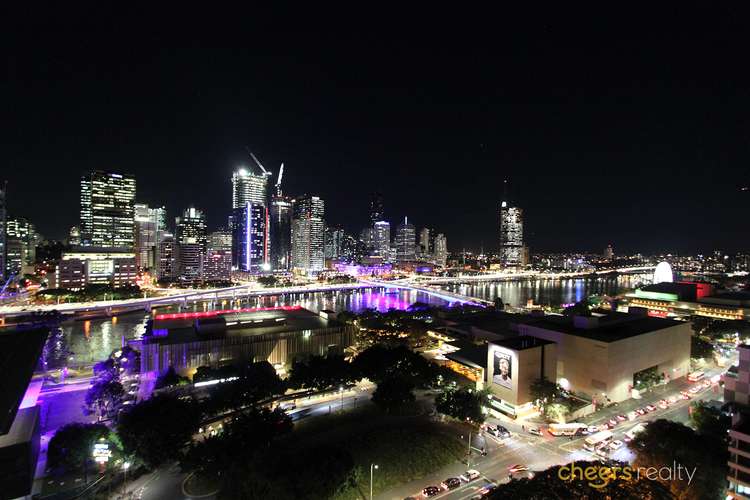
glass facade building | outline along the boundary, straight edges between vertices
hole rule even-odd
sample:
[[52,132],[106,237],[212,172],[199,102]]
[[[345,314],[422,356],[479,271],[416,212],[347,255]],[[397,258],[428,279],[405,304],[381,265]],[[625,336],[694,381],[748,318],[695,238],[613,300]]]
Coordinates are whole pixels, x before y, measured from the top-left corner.
[[292,261],[291,227],[292,221],[292,199],[278,193],[272,197],[270,212],[270,226],[269,231],[270,235],[270,261],[271,267],[275,270],[290,270]]
[[205,254],[207,238],[206,227],[206,218],[202,211],[192,207],[185,210],[182,216],[176,218],[176,240],[178,249],[179,261],[179,278],[188,281],[193,281],[202,279],[202,262]]
[[405,217],[403,222],[397,227],[395,239],[396,255],[397,262],[416,261],[416,235],[415,228],[412,224],[408,223],[408,219]]
[[134,218],[134,208],[136,192],[136,182],[134,176],[102,171],[95,171],[81,177],[81,209],[80,213],[81,221],[81,243],[86,246],[93,246],[103,248],[113,247],[122,248],[133,248],[135,243]]
[[324,267],[324,248],[325,240],[324,201],[316,196],[305,195],[294,200],[293,205],[292,230],[292,267],[304,272],[321,271]]
[[515,267],[523,265],[523,212],[521,208],[511,206],[508,202],[503,201],[501,205],[500,216],[500,257],[503,265],[507,267]]
[[234,208],[233,215],[234,230],[232,239],[233,245],[233,264],[239,271],[255,273],[269,268],[269,254],[268,241],[269,214],[266,205],[247,202],[244,207]]

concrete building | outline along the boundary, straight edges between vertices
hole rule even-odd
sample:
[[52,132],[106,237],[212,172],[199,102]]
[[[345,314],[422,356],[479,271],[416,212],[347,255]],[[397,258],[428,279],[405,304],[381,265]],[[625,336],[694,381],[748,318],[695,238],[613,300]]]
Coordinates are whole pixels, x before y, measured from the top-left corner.
[[138,269],[135,263],[135,255],[132,248],[101,248],[85,247],[74,247],[63,252],[62,257],[58,262],[54,276],[51,280],[50,287],[76,290],[91,284],[106,284],[115,287],[131,286],[136,284]]
[[724,402],[735,402],[744,405],[750,405],[750,346],[744,345],[737,346],[738,356],[738,365],[732,367],[723,375],[724,387]]
[[135,347],[141,352],[141,373],[153,371],[160,372],[171,366],[180,373],[191,375],[200,366],[218,367],[242,360],[267,361],[275,365],[290,365],[296,359],[312,355],[324,355],[330,352],[341,353],[353,343],[355,332],[352,326],[340,323],[296,306],[285,307],[215,311],[209,316],[204,313],[187,313],[159,314],[155,316],[153,327]]
[[408,219],[405,217],[403,222],[397,227],[395,239],[396,259],[399,262],[407,262],[416,260],[416,235],[414,225],[408,223]]
[[134,207],[136,192],[136,179],[131,175],[108,172],[95,171],[83,176],[80,183],[81,191],[80,199],[81,205],[80,215],[81,219],[81,245],[105,248],[115,247],[120,248],[134,248]]
[[202,264],[205,254],[207,238],[206,231],[206,218],[202,211],[192,207],[185,210],[182,216],[176,218],[176,233],[175,237],[178,251],[179,273],[179,279],[186,281],[196,281],[202,279]]
[[292,267],[301,272],[307,273],[320,271],[324,269],[325,260],[324,253],[325,236],[324,201],[317,196],[305,195],[294,200],[293,205],[292,230],[292,253],[293,263]]
[[725,498],[730,499],[746,500],[750,499],[750,415],[739,413],[733,417],[733,423],[732,427],[729,431],[729,443],[728,448],[729,454],[727,479],[729,483]]

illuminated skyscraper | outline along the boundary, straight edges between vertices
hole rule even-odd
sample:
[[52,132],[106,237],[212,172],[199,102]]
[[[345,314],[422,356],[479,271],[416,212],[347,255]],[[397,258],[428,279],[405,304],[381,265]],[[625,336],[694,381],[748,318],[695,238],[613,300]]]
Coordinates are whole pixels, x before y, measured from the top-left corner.
[[292,226],[292,212],[293,206],[291,198],[283,195],[281,187],[284,169],[283,163],[279,168],[279,173],[275,187],[275,192],[271,199],[269,236],[270,242],[270,264],[273,270],[287,270],[291,269],[292,263],[292,244],[291,240]]
[[419,248],[421,257],[425,259],[429,258],[433,251],[430,244],[431,236],[431,230],[428,228],[421,228],[419,235]]
[[136,182],[134,176],[100,171],[95,171],[81,177],[81,243],[87,246],[104,247],[133,248],[135,236],[134,225],[134,206],[136,191]]
[[373,234],[372,244],[374,249],[374,254],[381,257],[386,260],[388,260],[390,256],[390,224],[386,221],[378,221],[374,223]]
[[523,213],[522,209],[514,206],[507,199],[507,188],[505,199],[501,204],[500,215],[500,257],[504,266],[509,267],[517,267],[523,265]]
[[403,223],[399,224],[396,231],[395,242],[397,261],[400,262],[414,261],[416,258],[416,239],[415,228],[412,224],[408,224],[408,220],[405,216]]
[[176,218],[176,238],[179,267],[179,277],[184,280],[189,281],[194,281],[202,279],[202,261],[205,254],[207,238],[206,231],[206,220],[203,212],[192,207],[185,210],[182,216]]
[[247,202],[245,206],[234,209],[233,214],[234,228],[232,241],[233,247],[233,265],[239,270],[245,272],[257,272],[270,269],[268,245],[268,211],[265,205]]
[[343,246],[345,235],[343,228],[339,227],[326,227],[325,234],[325,259],[337,259],[343,255]]
[[178,277],[179,271],[178,251],[174,235],[168,232],[165,232],[160,235],[158,258],[156,272],[157,277],[161,280],[171,280]]
[[35,261],[36,251],[36,245],[40,242],[41,238],[36,232],[34,224],[25,218],[11,217],[13,218],[6,218],[5,224],[6,270],[9,274],[14,273],[18,274],[22,272],[23,266],[31,264]]
[[434,242],[434,248],[435,264],[444,267],[446,266],[448,253],[447,246],[447,240],[445,235],[441,233],[436,235]]
[[232,205],[233,209],[244,207],[248,202],[265,206],[268,206],[268,181],[271,175],[271,172],[263,172],[256,174],[244,168],[240,168],[232,174]]
[[164,207],[156,208],[150,208],[144,204],[134,204],[135,238],[135,245],[136,265],[141,269],[156,269],[158,262],[158,254],[160,235],[166,231],[166,210]]
[[208,235],[207,248],[203,266],[203,272],[205,280],[226,281],[231,279],[232,259],[232,243],[233,239],[230,231],[226,229],[220,229]]
[[323,270],[324,266],[325,225],[324,218],[324,201],[316,196],[305,195],[294,200],[293,205],[292,228],[292,267],[307,272]]

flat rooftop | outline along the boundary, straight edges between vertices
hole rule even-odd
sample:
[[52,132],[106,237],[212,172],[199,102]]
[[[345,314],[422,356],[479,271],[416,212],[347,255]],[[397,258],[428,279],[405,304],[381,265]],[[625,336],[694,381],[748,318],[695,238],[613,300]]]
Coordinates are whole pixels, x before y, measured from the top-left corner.
[[492,342],[493,344],[516,351],[520,351],[534,348],[550,344],[554,344],[554,342],[531,336],[520,336],[516,337]]
[[[218,315],[230,321],[236,316],[240,316],[245,320],[249,319],[264,321],[264,324],[256,327],[248,326],[228,328],[225,334],[217,335],[196,333],[193,324],[196,318],[156,319],[154,323],[154,330],[167,329],[169,333],[165,336],[154,336],[147,339],[144,336],[144,343],[153,344],[176,344],[208,340],[219,338],[249,337],[268,334],[278,334],[308,330],[316,330],[339,325],[339,323],[325,319],[313,312],[302,308],[295,309],[282,309],[247,312],[229,313]],[[269,325],[268,320],[272,321],[279,320],[278,324]]]
[[0,333],[0,367],[2,367],[2,374],[3,382],[0,386],[0,435],[8,434],[31,379],[49,332],[47,327],[32,329],[17,329],[7,332]]
[[604,315],[591,317],[591,324],[587,327],[576,326],[573,317],[559,316],[548,316],[536,322],[531,326],[543,329],[581,337],[603,342],[613,342],[640,335],[680,325],[681,323],[674,320],[635,315],[625,313],[614,312]]
[[447,343],[460,349],[454,352],[445,354],[446,358],[464,365],[471,366],[475,368],[483,368],[487,365],[488,351],[488,344],[477,345],[471,342],[458,339]]

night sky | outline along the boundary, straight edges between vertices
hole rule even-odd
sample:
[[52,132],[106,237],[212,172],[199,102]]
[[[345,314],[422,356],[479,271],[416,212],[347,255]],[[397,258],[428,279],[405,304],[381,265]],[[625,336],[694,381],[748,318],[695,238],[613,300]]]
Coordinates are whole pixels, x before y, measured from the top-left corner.
[[137,175],[138,201],[167,207],[171,218],[190,204],[206,210],[212,228],[224,223],[231,205],[230,176],[237,165],[250,165],[247,146],[274,172],[285,162],[284,191],[291,195],[308,192],[325,198],[327,221],[357,232],[366,224],[368,193],[382,191],[387,217],[394,225],[406,215],[418,228],[427,225],[446,232],[450,249],[496,250],[503,178],[509,178],[512,197],[525,211],[526,237],[533,251],[601,250],[611,242],[617,251],[668,252],[749,250],[750,180],[750,75],[748,71],[748,13],[729,6],[693,9],[681,2],[679,10],[574,12],[548,10],[539,5],[531,12],[410,13],[400,12],[298,12],[294,19],[257,12],[225,12],[225,18],[159,21],[142,12],[25,12],[15,21],[5,51],[0,176],[8,181],[10,216],[28,216],[48,238],[63,238],[78,219],[80,174],[97,168]]

